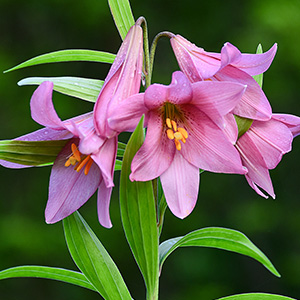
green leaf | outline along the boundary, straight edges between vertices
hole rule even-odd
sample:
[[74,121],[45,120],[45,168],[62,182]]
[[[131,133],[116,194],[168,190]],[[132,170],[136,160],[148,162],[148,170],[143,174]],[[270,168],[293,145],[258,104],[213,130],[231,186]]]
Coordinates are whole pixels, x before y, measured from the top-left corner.
[[14,163],[31,166],[41,166],[51,164],[54,162],[57,156],[62,149],[64,147],[68,140],[39,141],[31,141],[9,140],[2,140],[0,143],[0,159]]
[[229,296],[229,297],[220,298],[217,300],[297,300],[292,298],[284,296],[271,294],[261,293],[246,293],[248,294],[242,294]]
[[[259,74],[254,76],[253,77],[260,86],[262,89],[263,81],[263,73]],[[263,52],[262,46],[260,43],[257,48],[256,54],[262,54]]]
[[114,59],[115,59],[115,55],[110,53],[92,50],[76,49],[72,49],[70,50],[62,50],[49,53],[37,56],[22,63],[8,70],[4,71],[4,73],[19,69],[26,67],[42,64],[49,63],[62,62],[79,61],[96,62],[109,63],[113,63]]
[[94,287],[86,278],[83,274],[75,271],[58,268],[39,266],[18,266],[20,267],[15,267],[4,270],[0,272],[0,279],[16,278],[23,277],[32,277],[39,278],[56,280],[72,284],[92,290],[97,291]]
[[164,242],[159,246],[160,264],[160,269],[167,257],[176,249],[179,247],[195,246],[202,247],[208,247],[221,249],[234,252],[245,255],[251,257],[256,260],[262,264],[272,273],[276,276],[280,278],[280,275],[272,264],[269,260],[245,235],[240,232],[234,230],[223,228],[211,227],[194,231],[182,237],[173,238],[168,240]]
[[126,144],[121,142],[118,142],[117,157],[123,157],[125,152],[126,146]]
[[66,239],[69,250],[74,261],[81,271],[97,290],[104,299],[119,300],[117,299],[130,300],[132,299],[129,292],[117,267],[97,237],[85,221],[77,211],[70,216],[64,219],[63,221]]
[[131,162],[134,156],[144,141],[143,124],[143,117],[128,142],[124,155],[120,181],[120,202],[122,222],[128,242],[145,281],[146,286],[149,299],[158,292],[158,241],[158,232],[156,222],[156,209],[152,186],[152,182],[131,182],[129,178],[131,171]]
[[135,23],[130,4],[128,0],[108,0],[111,12],[120,35],[123,41],[129,30],[134,24]]
[[101,89],[103,85],[104,81],[92,79],[83,78],[75,77],[31,77],[29,78],[25,78],[18,82],[18,86],[29,85],[38,85],[45,81],[51,81],[54,85],[53,89],[58,92],[74,97],[92,102],[96,102],[98,96]]
[[122,161],[117,159],[115,165],[114,171],[120,171],[122,167]]

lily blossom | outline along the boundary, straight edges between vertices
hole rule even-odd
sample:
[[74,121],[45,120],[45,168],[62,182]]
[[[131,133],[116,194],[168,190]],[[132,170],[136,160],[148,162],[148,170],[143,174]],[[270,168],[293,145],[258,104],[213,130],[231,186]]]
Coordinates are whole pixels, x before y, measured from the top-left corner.
[[[58,155],[53,165],[50,177],[48,201],[45,212],[46,223],[54,223],[59,221],[71,214],[78,209],[98,190],[98,215],[100,224],[108,228],[112,226],[109,215],[109,205],[113,182],[114,165],[117,151],[117,138],[109,139],[99,137],[96,133],[93,124],[93,113],[89,113],[64,121],[59,118],[54,108],[52,100],[53,82],[43,82],[36,90],[33,95],[30,102],[32,118],[38,123],[46,127],[18,138],[16,140],[35,141],[60,140],[67,140],[66,144]],[[2,165],[13,168],[19,168],[24,166],[15,163],[1,162]]]
[[138,93],[140,89],[142,69],[143,59],[143,32],[138,20],[137,23],[130,28],[120,48],[114,61],[106,78],[96,102],[94,109],[94,122],[97,133],[101,136],[111,137],[117,134],[107,126],[107,121],[108,113],[117,109],[120,102],[132,95]]
[[260,189],[260,188],[267,192],[274,199],[275,195],[271,179],[268,171],[275,168],[281,160],[283,155],[291,150],[292,138],[300,134],[300,118],[296,116],[284,114],[274,114],[269,121],[253,121],[251,126],[237,141],[235,145],[241,156],[243,165],[248,169],[248,173],[245,176],[250,186],[260,195],[266,198],[269,198]]
[[197,201],[200,178],[199,168],[213,172],[246,174],[247,170],[243,167],[237,151],[216,123],[236,106],[245,90],[245,86],[236,83],[220,82],[208,82],[204,81],[191,84],[186,76],[182,72],[178,71],[173,73],[171,85],[167,86],[159,84],[154,84],[148,87],[145,93],[134,95],[121,102],[117,111],[111,115],[108,121],[110,127],[117,131],[131,131],[144,113],[148,126],[145,141],[132,160],[130,180],[135,181],[147,181],[160,177],[162,185],[168,205],[173,214],[180,218],[184,218],[191,213]]
[[271,119],[272,114],[271,106],[261,88],[251,76],[257,75],[266,71],[272,62],[277,50],[276,44],[267,52],[260,54],[242,54],[236,47],[229,43],[225,43],[220,53],[208,52],[203,49],[198,47],[179,35],[174,35],[170,41],[179,65],[182,70],[192,83],[203,80],[230,81],[247,85],[247,88],[241,100],[233,111],[234,114],[245,118],[264,121]]

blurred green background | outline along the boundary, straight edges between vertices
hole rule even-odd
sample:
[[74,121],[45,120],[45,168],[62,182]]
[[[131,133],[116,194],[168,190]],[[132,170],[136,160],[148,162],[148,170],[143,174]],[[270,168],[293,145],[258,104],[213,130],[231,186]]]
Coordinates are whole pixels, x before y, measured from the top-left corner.
[[[182,235],[196,229],[209,226],[222,226],[242,231],[269,257],[283,277],[276,278],[257,262],[240,255],[213,249],[186,248],[177,250],[166,262],[161,276],[160,291],[161,299],[195,299],[212,300],[226,295],[250,292],[263,292],[283,294],[295,298],[300,298],[300,208],[299,197],[300,137],[293,142],[293,151],[285,156],[279,165],[271,174],[277,198],[265,200],[257,195],[248,185],[242,176],[203,173],[198,202],[192,214],[184,220],[179,220],[167,211],[161,240]],[[37,55],[63,49],[94,49],[116,53],[121,42],[105,0],[72,1],[68,0],[14,0],[0,0],[0,95],[1,103],[0,116],[1,124],[0,139],[9,139],[40,128],[30,117],[29,101],[35,86],[18,87],[16,83],[23,78],[33,76],[77,76],[100,79],[104,79],[108,70],[108,65],[93,63],[64,63],[43,65],[3,74],[2,71]],[[131,0],[135,18],[144,15],[148,21],[150,40],[160,31],[167,30],[184,36],[207,51],[219,51],[224,43],[229,40],[243,52],[255,52],[258,43],[262,43],[264,50],[269,49],[274,43],[278,42],[278,52],[271,67],[264,77],[264,90],[275,112],[282,112],[300,115],[299,85],[300,79],[300,0],[294,0],[205,1],[185,0],[157,0],[145,1]],[[47,199],[50,168],[35,168],[19,170],[1,168],[0,233],[0,270],[13,266],[29,264],[55,266],[77,270],[65,245],[61,222],[53,225],[46,225],[44,221],[44,211]],[[114,227],[109,230],[102,228],[97,221],[95,195],[79,210],[99,237],[119,267],[134,299],[145,299],[144,284],[127,245],[121,226],[118,200],[118,188],[115,188],[111,205],[111,216]],[[0,281],[0,299],[41,299],[88,300],[99,299],[98,294],[70,285],[43,279],[12,279]],[[153,81],[168,84],[171,78],[171,73],[178,68],[168,42],[166,38],[159,43],[155,60]],[[55,105],[62,119],[92,110],[92,104],[55,93],[54,98]],[[119,173],[114,177],[117,185]]]

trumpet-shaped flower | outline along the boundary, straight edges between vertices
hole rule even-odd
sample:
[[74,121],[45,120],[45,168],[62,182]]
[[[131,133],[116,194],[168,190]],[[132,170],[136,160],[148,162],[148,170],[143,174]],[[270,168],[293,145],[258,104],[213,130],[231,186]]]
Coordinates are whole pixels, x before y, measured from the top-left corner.
[[267,192],[271,196],[275,199],[275,195],[271,179],[268,171],[275,168],[281,160],[283,155],[291,150],[292,138],[300,134],[300,118],[296,116],[284,114],[274,114],[270,120],[266,121],[253,121],[251,126],[237,141],[235,146],[240,153],[243,165],[248,169],[248,172],[245,176],[250,186],[260,195],[266,198],[268,197],[260,190],[260,188]]
[[130,28],[118,52],[115,60],[106,78],[95,105],[94,110],[94,122],[97,133],[102,136],[111,137],[117,134],[107,126],[107,117],[109,112],[117,109],[120,102],[132,95],[138,93],[140,89],[143,58],[143,35],[141,26],[137,22],[135,25]]
[[275,55],[277,48],[276,44],[268,51],[262,54],[242,54],[236,47],[229,43],[225,44],[220,53],[207,52],[201,48],[198,47],[179,35],[174,35],[171,39],[171,44],[179,65],[181,69],[192,83],[203,80],[232,81],[246,85],[248,86],[239,104],[234,108],[233,113],[242,117],[247,118],[266,121],[270,119],[272,114],[271,107],[265,95],[260,87],[252,77],[253,75],[257,75],[266,71],[269,67]]
[[214,172],[246,174],[246,169],[242,167],[239,154],[223,132],[215,122],[219,123],[221,118],[233,109],[239,101],[246,87],[237,83],[214,82],[199,82],[191,84],[183,72],[173,72],[172,83],[168,86],[153,84],[143,93],[135,95],[121,102],[118,111],[111,115],[108,121],[110,127],[117,131],[126,130],[132,130],[142,115],[145,114],[148,126],[145,140],[142,146],[136,154],[132,162],[130,180],[147,181],[160,177],[168,206],[177,217],[183,218],[190,214],[194,207],[197,200],[200,177],[199,176],[199,168]]
[[[99,137],[95,132],[93,124],[93,113],[89,113],[64,121],[61,120],[56,113],[52,101],[53,82],[44,82],[36,89],[30,101],[32,118],[38,123],[46,127],[18,138],[18,140],[34,141],[57,140],[67,140],[66,144],[58,155],[54,163],[51,171],[49,187],[49,196],[45,212],[46,223],[54,223],[66,217],[81,207],[94,193],[98,188],[98,214],[100,223],[106,227],[111,227],[111,223],[109,215],[109,205],[110,197],[113,185],[113,178],[114,166],[117,149],[117,138],[108,139]],[[13,163],[1,162],[1,164],[7,167],[18,168],[24,166]]]

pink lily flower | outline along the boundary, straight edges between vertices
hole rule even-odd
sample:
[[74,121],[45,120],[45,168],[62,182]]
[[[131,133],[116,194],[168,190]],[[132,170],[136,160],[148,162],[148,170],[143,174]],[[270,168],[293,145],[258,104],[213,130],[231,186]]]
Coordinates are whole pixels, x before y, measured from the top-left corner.
[[138,93],[140,89],[142,69],[143,59],[143,34],[141,26],[137,24],[140,22],[138,20],[135,25],[130,28],[119,50],[112,66],[106,78],[95,105],[94,110],[94,122],[97,133],[101,136],[111,137],[116,135],[117,133],[107,126],[107,120],[108,114],[118,108],[120,102],[132,95]]
[[184,218],[191,213],[197,201],[200,178],[199,173],[199,168],[213,172],[246,174],[246,169],[242,167],[239,154],[223,132],[215,123],[235,107],[245,90],[245,86],[236,83],[220,82],[199,82],[191,84],[188,79],[181,71],[173,73],[171,85],[167,86],[159,84],[153,84],[143,93],[135,95],[121,102],[118,111],[111,115],[108,121],[110,127],[117,131],[131,131],[137,124],[140,118],[144,114],[148,123],[147,133],[144,143],[135,156],[132,162],[130,180],[135,181],[147,181],[160,177],[162,185],[168,205],[173,214],[180,218]]
[[[241,156],[243,165],[248,169],[248,173],[245,176],[248,183],[261,197],[269,198],[259,189],[261,188],[273,198],[275,198],[275,194],[269,172],[269,170],[274,169],[281,160],[283,155],[291,150],[291,145],[294,137],[300,134],[300,118],[296,116],[284,114],[273,114],[272,118],[267,121],[253,121],[251,126],[237,141],[235,145]],[[232,130],[237,136],[237,129],[236,124],[230,123],[233,124]]]
[[203,80],[230,81],[247,85],[247,88],[241,100],[234,109],[233,113],[242,117],[257,120],[265,121],[270,119],[272,115],[271,107],[264,93],[252,76],[260,74],[266,71],[269,67],[276,53],[277,47],[276,43],[269,51],[262,54],[242,54],[236,47],[229,43],[225,43],[220,53],[207,52],[201,48],[198,47],[179,35],[174,35],[171,39],[171,44],[181,70],[184,72],[191,82],[195,82]]
[[[64,121],[59,118],[54,108],[52,100],[53,82],[43,82],[36,90],[33,95],[30,102],[32,118],[38,123],[46,127],[18,138],[18,140],[34,141],[57,140],[68,140],[56,159],[51,170],[48,200],[45,212],[46,223],[54,223],[59,221],[71,214],[78,209],[98,190],[98,215],[100,224],[108,228],[112,226],[109,214],[109,203],[113,185],[113,178],[114,166],[117,149],[117,138],[108,139],[99,137],[96,133],[93,124],[93,113],[89,113]],[[29,167],[13,163],[4,162],[0,162],[4,166],[14,168]]]

